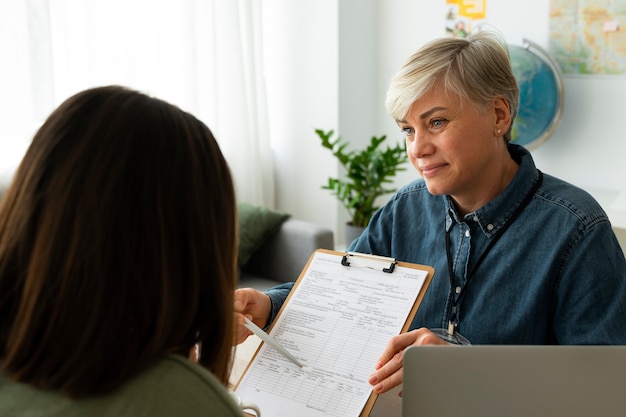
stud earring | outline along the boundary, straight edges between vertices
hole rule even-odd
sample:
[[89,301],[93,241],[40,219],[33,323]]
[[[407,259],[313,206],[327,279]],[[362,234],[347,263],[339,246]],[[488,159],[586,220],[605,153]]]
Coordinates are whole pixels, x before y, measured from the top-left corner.
[[502,129],[497,129],[496,133],[499,135],[499,133],[500,135],[502,131],[500,130]]

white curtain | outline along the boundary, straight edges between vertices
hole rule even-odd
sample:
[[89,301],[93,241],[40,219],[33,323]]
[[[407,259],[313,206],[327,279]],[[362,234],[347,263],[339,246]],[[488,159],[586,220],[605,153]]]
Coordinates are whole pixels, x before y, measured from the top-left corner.
[[271,207],[274,203],[272,154],[270,147],[263,63],[261,0],[0,0],[0,118],[0,175],[9,173],[18,163],[37,127],[54,108],[69,96],[83,89],[99,85],[118,84],[137,89],[166,100],[195,115],[211,128],[231,166],[239,199]]

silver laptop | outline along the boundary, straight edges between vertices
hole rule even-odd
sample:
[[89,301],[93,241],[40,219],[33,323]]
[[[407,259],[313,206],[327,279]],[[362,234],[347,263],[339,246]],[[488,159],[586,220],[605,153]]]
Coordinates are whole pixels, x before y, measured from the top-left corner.
[[424,346],[408,348],[404,355],[404,372],[402,392],[402,417],[411,417],[576,417],[626,416],[626,346]]

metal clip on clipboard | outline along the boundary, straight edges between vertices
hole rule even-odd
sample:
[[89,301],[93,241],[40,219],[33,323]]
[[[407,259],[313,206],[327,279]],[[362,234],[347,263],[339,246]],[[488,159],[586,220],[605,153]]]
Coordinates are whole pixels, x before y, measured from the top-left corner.
[[[389,267],[382,267],[381,270],[386,273],[392,273],[394,269],[397,262],[395,258],[379,256],[377,255],[365,254],[354,252],[347,252],[342,258],[341,264],[344,266],[363,267],[374,269],[379,269],[371,265],[374,264],[381,264],[379,263],[389,264]],[[357,263],[353,264],[348,260],[352,258],[358,259],[364,261],[364,263],[358,264]]]

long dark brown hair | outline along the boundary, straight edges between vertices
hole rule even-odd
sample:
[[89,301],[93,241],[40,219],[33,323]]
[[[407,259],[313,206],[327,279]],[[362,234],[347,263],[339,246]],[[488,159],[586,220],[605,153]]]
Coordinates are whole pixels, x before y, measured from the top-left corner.
[[209,128],[195,117],[166,102],[123,87],[113,86],[90,89],[77,94],[62,103],[38,130],[0,205],[0,367],[7,377],[41,388],[56,390],[73,397],[83,397],[109,391],[156,361],[165,352],[187,355],[196,342],[201,342],[201,362],[226,385],[230,371],[233,334],[233,295],[236,279],[236,203],[230,170]]

